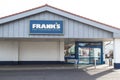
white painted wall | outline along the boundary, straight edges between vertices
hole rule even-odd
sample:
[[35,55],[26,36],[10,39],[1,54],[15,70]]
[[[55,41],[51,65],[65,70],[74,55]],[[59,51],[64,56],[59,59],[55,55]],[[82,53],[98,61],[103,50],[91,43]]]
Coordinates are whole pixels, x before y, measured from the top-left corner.
[[58,54],[60,54],[59,58],[61,59],[58,60],[63,61],[64,61],[64,41],[60,41],[60,45],[59,43],[60,49],[60,53]]
[[114,45],[113,44],[114,51],[114,63],[120,63],[120,39],[114,39],[114,43],[113,41]]
[[19,42],[20,41],[0,41],[0,61],[64,61],[64,41],[53,41],[47,42],[43,41],[45,42],[41,41],[37,42],[33,41],[25,41],[27,42],[23,41]]
[[9,41],[0,41],[0,61],[18,61],[18,43],[17,42]]
[[[64,56],[63,57],[64,51],[63,53],[64,49],[64,45],[62,41],[61,44],[59,41],[53,42],[55,41],[51,42],[45,42],[41,41],[43,42],[20,42],[20,53],[19,51],[20,55],[19,53],[20,57],[19,55],[19,61],[58,61],[63,60]],[[63,45],[63,49],[62,47]],[[60,50],[61,48],[61,52]],[[59,45],[60,44],[62,45]]]

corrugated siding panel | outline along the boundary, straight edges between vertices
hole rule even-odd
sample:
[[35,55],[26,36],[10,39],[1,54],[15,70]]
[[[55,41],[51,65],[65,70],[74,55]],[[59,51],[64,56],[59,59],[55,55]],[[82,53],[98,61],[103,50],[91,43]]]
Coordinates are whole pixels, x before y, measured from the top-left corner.
[[19,22],[20,21],[15,21],[13,27],[14,25],[13,33],[14,31],[14,37],[18,37],[19,35],[18,36],[19,29],[19,25],[20,27]]
[[84,38],[88,38],[88,33],[89,35],[88,30],[89,27],[85,25],[83,25],[83,36]]
[[73,34],[74,36],[72,37],[77,38],[79,35],[79,30],[78,23],[74,21],[73,28],[74,28],[73,31],[74,29]]
[[[61,16],[48,12],[42,12],[42,13],[31,16],[21,19],[11,22],[5,24],[0,26],[0,37],[19,37],[24,38],[22,37],[27,38],[111,38],[113,37],[113,33],[100,29],[96,28],[96,27],[81,23],[82,22],[78,22],[65,17]],[[64,26],[64,35],[30,35],[29,32],[29,24],[30,20],[63,20]]]
[[8,37],[9,35],[9,30],[10,26],[9,28],[9,22],[7,25],[3,25],[3,37]]
[[19,27],[20,25],[19,29],[19,33],[18,33],[20,37],[23,37],[24,35],[24,31],[25,23],[24,19],[23,19],[19,21]]
[[91,26],[87,26],[89,27],[89,35],[88,33],[90,39],[91,38],[92,38],[94,33],[92,32],[94,31]]
[[78,37],[81,37],[79,38],[83,37],[83,24],[79,24],[78,22],[78,26],[76,26],[79,31],[78,32]]
[[69,31],[68,35],[69,33],[68,37],[71,38],[74,36],[73,33],[74,28],[73,23],[72,19],[71,21],[70,19],[68,23],[69,27],[68,29]]
[[0,25],[0,37],[3,37],[3,25]]
[[29,35],[29,18],[25,18],[25,22],[24,31],[24,37],[28,37]]
[[13,23],[10,23],[9,26],[9,37],[13,37],[14,33],[14,28]]
[[97,29],[95,28],[93,28],[93,38],[97,38]]

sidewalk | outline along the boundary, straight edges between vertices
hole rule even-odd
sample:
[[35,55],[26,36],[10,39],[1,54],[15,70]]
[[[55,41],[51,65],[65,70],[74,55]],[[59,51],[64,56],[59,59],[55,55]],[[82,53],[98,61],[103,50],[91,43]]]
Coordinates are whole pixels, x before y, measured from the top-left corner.
[[95,67],[90,67],[86,69],[83,70],[88,73],[90,75],[91,75],[97,79],[94,80],[119,80],[120,78],[120,70],[116,70],[112,67],[114,66],[103,65],[99,65],[101,66],[97,66],[95,70]]
[[[94,66],[90,65],[82,66],[84,65],[79,65],[76,69],[74,65],[14,65],[10,66],[6,65],[7,66],[3,65],[5,66],[0,66],[0,80],[17,80],[18,78],[22,78],[22,80],[29,80],[30,77],[31,79],[32,80],[119,80],[120,78],[120,70],[114,70],[113,66],[103,65],[97,65],[96,68]],[[36,79],[37,78],[39,79]]]
[[96,69],[94,65],[78,65],[78,67],[77,67],[73,64],[58,64],[54,65],[0,65],[0,70],[35,70],[48,69],[78,69],[91,70],[103,70],[110,69],[114,69],[113,66],[110,66],[110,67],[107,65],[98,65],[97,64]]
[[54,65],[2,65],[0,66],[0,70],[36,70],[49,69],[75,69],[74,65],[72,64],[64,64],[66,65],[63,64],[59,65],[61,64],[56,65],[58,64]]

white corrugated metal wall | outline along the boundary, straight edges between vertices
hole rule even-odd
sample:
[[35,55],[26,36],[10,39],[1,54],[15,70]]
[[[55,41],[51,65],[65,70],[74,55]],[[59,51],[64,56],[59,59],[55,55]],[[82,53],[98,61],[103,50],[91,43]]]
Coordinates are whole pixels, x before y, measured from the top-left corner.
[[[0,25],[0,37],[5,38],[3,37],[12,38],[14,37],[15,38],[113,38],[113,33],[108,31],[107,31],[97,28],[96,27],[81,23],[82,22],[78,22],[68,18],[64,17],[48,12],[44,12],[42,13],[41,13],[28,17],[17,20],[4,24]],[[64,35],[59,36],[61,35],[30,35],[29,32],[29,24],[30,20],[63,20],[64,24]]]

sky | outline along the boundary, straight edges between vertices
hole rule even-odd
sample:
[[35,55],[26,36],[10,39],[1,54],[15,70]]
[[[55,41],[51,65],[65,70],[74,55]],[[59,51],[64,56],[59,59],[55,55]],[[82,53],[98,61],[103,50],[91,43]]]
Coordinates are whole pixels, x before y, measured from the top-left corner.
[[47,4],[55,7],[58,8],[74,13],[78,15],[86,17],[103,23],[108,24],[113,26],[118,27],[120,28],[120,0],[0,0],[0,17],[2,17],[16,13],[27,10],[33,8],[41,6]]

